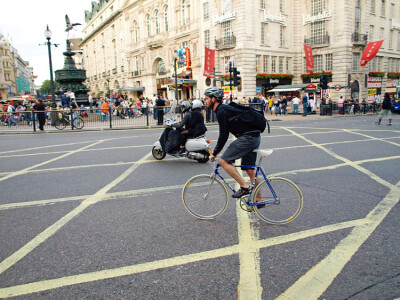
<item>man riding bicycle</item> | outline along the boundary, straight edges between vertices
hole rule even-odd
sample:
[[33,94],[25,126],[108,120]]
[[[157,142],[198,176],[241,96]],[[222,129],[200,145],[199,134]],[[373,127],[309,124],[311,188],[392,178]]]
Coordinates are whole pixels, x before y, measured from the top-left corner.
[[[233,164],[235,160],[241,158],[242,160],[241,165],[255,165],[256,163],[257,154],[252,151],[259,148],[261,138],[259,130],[255,130],[250,127],[239,119],[235,121],[231,120],[237,115],[230,110],[223,108],[227,106],[221,103],[224,93],[222,89],[214,87],[209,87],[204,94],[206,99],[205,103],[207,107],[211,108],[216,114],[219,125],[219,135],[216,147],[210,156],[210,160],[214,161],[216,157],[221,151],[225,145],[231,132],[237,139],[230,144],[219,160],[219,163],[228,174],[237,181],[241,188],[231,196],[234,198],[240,198],[245,195],[249,194],[249,186],[246,182],[240,175]],[[242,167],[241,168],[246,171],[250,178],[251,182],[254,180],[255,174],[255,169]],[[257,194],[257,198],[261,197]]]

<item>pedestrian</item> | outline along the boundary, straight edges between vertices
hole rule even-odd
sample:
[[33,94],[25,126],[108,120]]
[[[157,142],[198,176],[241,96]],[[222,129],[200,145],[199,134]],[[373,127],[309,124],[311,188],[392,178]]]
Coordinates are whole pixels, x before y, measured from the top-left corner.
[[272,116],[273,112],[272,108],[274,103],[274,100],[272,96],[270,98],[269,96],[268,105],[269,111]]
[[392,125],[391,112],[392,105],[391,100],[390,94],[386,92],[381,106],[381,110],[379,114],[378,120],[379,121],[375,123],[378,125],[381,125],[381,121],[385,115],[386,116],[389,118],[389,123],[386,125],[390,126]]
[[343,96],[340,96],[340,99],[338,101],[339,114],[344,114],[344,101]]
[[308,104],[308,98],[306,94],[303,94],[302,102],[303,108],[303,116],[307,116]]
[[89,95],[88,100],[90,108],[90,113],[93,113],[93,109],[92,111],[94,103],[94,99],[91,92],[90,94],[89,92]]
[[161,97],[163,96],[158,95],[158,97],[155,103],[157,107],[157,118],[158,120],[157,125],[163,125],[164,112],[164,108],[162,108],[166,105],[166,101]]
[[15,109],[11,102],[10,100],[8,103],[7,111],[8,113],[8,124],[10,128],[12,124],[10,123],[13,123],[13,125],[18,126],[18,123],[15,116]]
[[44,130],[45,119],[45,115],[46,107],[44,103],[43,99],[39,99],[39,100],[33,107],[34,110],[37,111],[37,116],[39,124],[39,128],[41,132],[42,131]]
[[103,101],[100,108],[101,108],[101,121],[103,122],[107,121],[107,117],[109,112],[110,106],[111,105],[109,105],[107,100],[103,100]]
[[[243,178],[238,172],[233,164],[235,160],[241,158],[241,165],[255,165],[256,163],[257,153],[252,151],[259,148],[261,139],[259,130],[255,130],[239,119],[233,121],[232,119],[235,115],[235,113],[227,109],[225,105],[222,104],[222,100],[224,93],[222,89],[214,87],[211,87],[205,90],[206,105],[212,108],[216,113],[219,126],[219,137],[215,148],[213,152],[210,156],[210,160],[214,161],[216,157],[223,149],[228,139],[230,133],[232,133],[237,139],[230,144],[221,157],[218,162],[227,173],[239,183],[240,189],[231,196],[234,198],[240,198],[250,193],[249,186]],[[246,171],[250,178],[250,181],[253,182],[255,177],[255,170],[251,168],[241,167]],[[257,194],[257,201],[261,201],[261,194]],[[257,180],[256,185],[259,184]]]
[[296,115],[298,114],[298,109],[300,101],[300,100],[297,95],[292,99],[293,107],[293,114]]

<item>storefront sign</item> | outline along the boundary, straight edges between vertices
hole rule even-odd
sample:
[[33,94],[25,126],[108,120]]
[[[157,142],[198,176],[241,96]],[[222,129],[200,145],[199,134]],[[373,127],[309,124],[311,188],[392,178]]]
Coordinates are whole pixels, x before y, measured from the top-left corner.
[[399,85],[399,78],[394,78],[396,79],[390,78],[388,78],[387,81],[387,88],[394,87],[400,86]]
[[210,49],[206,47],[205,48],[205,58],[204,71],[203,76],[205,76],[209,78],[213,78],[215,77],[214,75],[215,57],[215,50]]
[[313,16],[309,15],[311,14],[305,15],[303,15],[303,25],[305,25],[309,23],[313,23],[317,21],[322,21],[329,20],[332,16],[332,12],[328,11],[323,11],[323,12],[317,15]]
[[279,79],[270,79],[270,83],[275,83],[279,84]]
[[316,90],[316,85],[312,84],[311,84],[305,87],[307,88],[304,89],[309,90]]
[[368,89],[368,95],[376,95],[377,93],[377,89]]

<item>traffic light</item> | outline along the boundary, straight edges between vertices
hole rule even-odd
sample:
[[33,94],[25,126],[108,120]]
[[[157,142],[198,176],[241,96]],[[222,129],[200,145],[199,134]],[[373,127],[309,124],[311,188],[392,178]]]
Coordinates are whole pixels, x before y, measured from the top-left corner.
[[240,73],[235,66],[233,69],[233,85],[236,86],[240,85],[241,83],[241,77],[237,75],[241,74]]
[[328,86],[329,80],[326,74],[324,73],[320,78],[320,88],[323,89],[328,89]]

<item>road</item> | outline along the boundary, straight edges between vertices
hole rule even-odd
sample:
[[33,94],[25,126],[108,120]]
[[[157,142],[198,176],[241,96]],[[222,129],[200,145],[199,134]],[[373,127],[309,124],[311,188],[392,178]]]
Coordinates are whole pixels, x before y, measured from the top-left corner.
[[[260,149],[274,149],[274,153],[263,161],[263,165],[269,173],[291,179],[301,188],[304,198],[304,207],[300,216],[288,225],[276,226],[265,224],[255,214],[243,212],[233,198],[226,212],[215,220],[205,221],[194,219],[182,206],[181,193],[183,185],[191,176],[211,172],[212,164],[167,157],[162,161],[155,161],[150,152],[153,144],[161,134],[161,128],[130,130],[1,135],[0,151],[0,298],[41,299],[349,299],[392,299],[400,297],[399,281],[400,259],[399,221],[400,167],[400,117],[395,115],[392,126],[375,126],[375,117],[368,116],[290,120],[271,123],[271,134],[263,133]],[[214,147],[218,134],[218,126],[209,126],[207,135]]]

